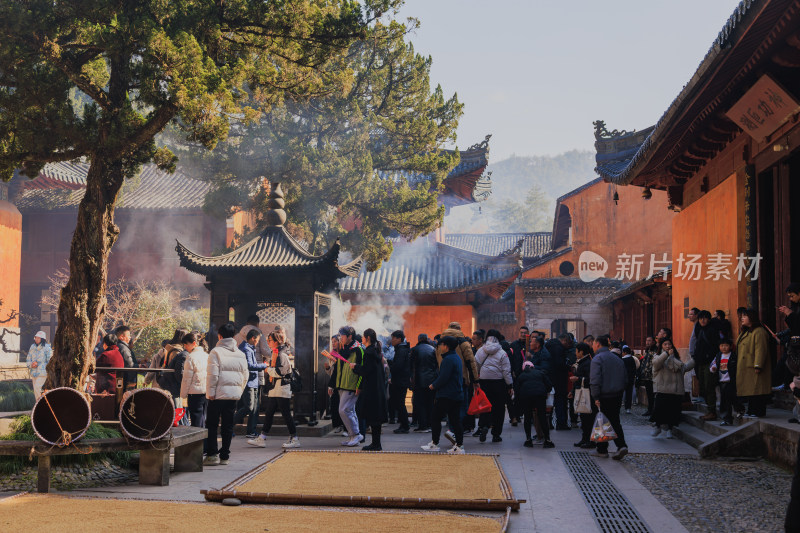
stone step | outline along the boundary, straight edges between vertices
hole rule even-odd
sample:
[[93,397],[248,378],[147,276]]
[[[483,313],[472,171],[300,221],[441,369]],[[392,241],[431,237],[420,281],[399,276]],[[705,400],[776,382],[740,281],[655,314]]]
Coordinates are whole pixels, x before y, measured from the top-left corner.
[[701,446],[715,438],[714,436],[694,426],[687,424],[683,424],[672,429],[672,432],[675,437],[685,442],[698,450]]
[[734,419],[734,425],[730,426],[720,426],[721,420],[711,421],[702,420],[703,413],[696,411],[684,411],[682,414],[682,421],[699,429],[713,436],[717,436],[725,434],[730,431],[739,424],[741,420]]

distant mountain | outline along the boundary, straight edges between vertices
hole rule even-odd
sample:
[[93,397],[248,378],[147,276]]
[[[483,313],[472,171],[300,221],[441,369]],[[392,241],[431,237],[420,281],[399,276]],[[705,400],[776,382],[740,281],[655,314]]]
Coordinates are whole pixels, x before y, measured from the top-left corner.
[[492,197],[498,199],[517,199],[528,192],[534,185],[538,185],[543,193],[554,199],[596,178],[594,152],[573,150],[554,156],[515,156],[489,164],[487,170],[492,172]]
[[492,172],[492,194],[486,202],[452,209],[450,215],[445,218],[445,229],[451,233],[489,233],[551,231],[556,198],[596,178],[594,152],[574,150],[554,156],[515,156],[490,164],[487,170]]

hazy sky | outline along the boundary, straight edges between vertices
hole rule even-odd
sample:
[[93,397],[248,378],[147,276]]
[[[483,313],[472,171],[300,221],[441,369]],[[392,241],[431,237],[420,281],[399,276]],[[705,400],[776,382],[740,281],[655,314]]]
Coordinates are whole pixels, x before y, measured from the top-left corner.
[[400,16],[418,18],[422,25],[411,38],[418,52],[433,57],[432,84],[441,84],[446,96],[456,92],[466,108],[458,128],[458,145],[462,150],[492,132],[491,151],[493,162],[515,155],[554,155],[574,148],[594,150],[593,120],[603,119],[610,129],[643,129],[655,123],[688,81],[739,1],[733,0],[527,0],[407,0]]

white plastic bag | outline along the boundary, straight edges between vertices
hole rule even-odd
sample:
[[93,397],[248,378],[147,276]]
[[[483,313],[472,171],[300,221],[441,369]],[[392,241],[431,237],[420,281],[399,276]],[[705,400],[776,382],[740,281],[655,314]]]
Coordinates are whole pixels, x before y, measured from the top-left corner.
[[616,439],[617,435],[608,419],[602,412],[598,412],[593,425],[590,440],[596,442],[607,442]]

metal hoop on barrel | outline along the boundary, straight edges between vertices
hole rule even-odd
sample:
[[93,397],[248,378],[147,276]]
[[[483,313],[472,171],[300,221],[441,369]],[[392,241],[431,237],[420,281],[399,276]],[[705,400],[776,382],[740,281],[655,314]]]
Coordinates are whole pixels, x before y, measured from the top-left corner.
[[91,408],[84,394],[68,387],[57,387],[43,392],[31,411],[31,421],[34,432],[39,439],[48,444],[61,447],[66,446],[79,440],[87,431],[91,423]]
[[129,438],[140,441],[156,441],[167,435],[172,427],[175,416],[174,402],[171,394],[163,389],[146,388],[129,391],[124,394],[119,411],[120,426],[123,433]]

